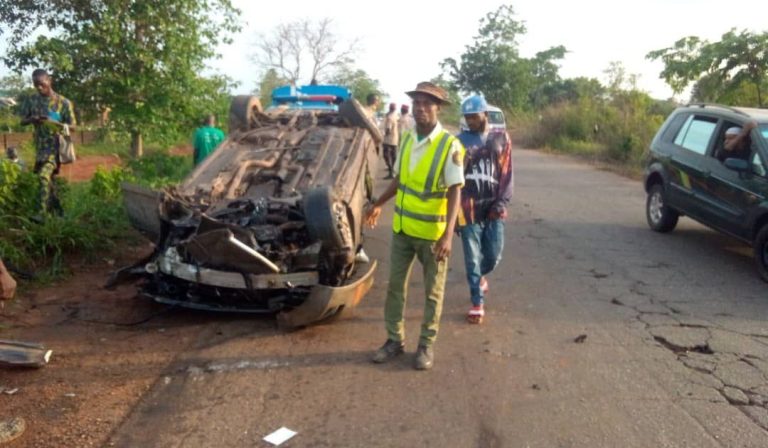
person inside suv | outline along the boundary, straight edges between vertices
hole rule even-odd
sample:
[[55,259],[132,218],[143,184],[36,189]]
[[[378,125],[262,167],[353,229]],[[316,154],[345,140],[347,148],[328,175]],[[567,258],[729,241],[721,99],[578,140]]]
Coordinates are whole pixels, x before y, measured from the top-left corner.
[[725,132],[723,146],[718,153],[718,159],[723,161],[727,158],[739,158],[744,160],[748,160],[751,152],[751,140],[749,136],[751,130],[757,127],[756,121],[750,121],[743,127],[734,126],[728,128]]

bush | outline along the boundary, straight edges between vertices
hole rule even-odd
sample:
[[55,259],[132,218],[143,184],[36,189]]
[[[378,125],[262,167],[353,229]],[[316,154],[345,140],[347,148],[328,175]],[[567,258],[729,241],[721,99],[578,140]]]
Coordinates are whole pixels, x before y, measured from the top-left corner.
[[154,188],[158,188],[167,185],[180,182],[193,168],[193,162],[191,157],[187,156],[175,156],[160,152],[147,155],[139,159],[133,159],[128,162],[128,169],[137,182]]
[[18,166],[6,160],[0,161],[0,257],[27,271],[37,272],[45,277],[56,277],[66,274],[66,261],[75,255],[91,257],[113,249],[132,234],[123,206],[120,184],[125,181],[136,182],[156,188],[181,180],[191,169],[192,163],[190,157],[177,157],[159,153],[137,161],[130,162],[126,168],[118,167],[109,171],[99,168],[89,182],[70,184],[58,179],[59,194],[64,210],[63,216],[49,216],[41,223],[34,222],[32,218],[37,212],[38,179],[31,171],[20,171]]
[[40,224],[31,219],[37,212],[38,180],[32,172],[20,172],[16,166],[4,160],[0,165],[0,238],[0,256],[15,265],[29,271],[36,271],[55,276],[64,273],[65,255],[77,253],[87,255],[112,248],[128,228],[119,198],[112,194],[97,195],[92,193],[92,185],[88,183],[70,185],[62,181],[58,182],[58,194],[65,211],[63,216],[49,216]]

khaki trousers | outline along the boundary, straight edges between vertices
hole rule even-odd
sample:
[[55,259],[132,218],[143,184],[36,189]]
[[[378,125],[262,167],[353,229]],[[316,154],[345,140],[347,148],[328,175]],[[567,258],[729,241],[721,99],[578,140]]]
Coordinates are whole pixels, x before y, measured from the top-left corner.
[[439,328],[439,322],[442,311],[448,259],[438,262],[432,252],[433,247],[436,242],[413,237],[400,233],[393,233],[390,260],[390,273],[385,308],[385,321],[388,338],[395,341],[404,341],[405,337],[404,318],[404,313],[407,297],[407,291],[412,267],[416,258],[422,264],[425,290],[425,304],[419,343],[420,345],[431,346],[435,341]]

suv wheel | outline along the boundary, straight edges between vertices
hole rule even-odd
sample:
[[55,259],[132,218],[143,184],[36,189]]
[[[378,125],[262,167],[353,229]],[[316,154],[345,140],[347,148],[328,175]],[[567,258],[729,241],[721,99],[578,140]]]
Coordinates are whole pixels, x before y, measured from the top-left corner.
[[664,188],[659,184],[655,184],[649,190],[646,203],[646,216],[649,227],[654,231],[664,233],[671,231],[675,228],[679,217],[679,213],[665,204]]
[[765,224],[759,231],[753,245],[754,258],[757,265],[758,271],[762,278],[764,280],[768,282],[768,224]]

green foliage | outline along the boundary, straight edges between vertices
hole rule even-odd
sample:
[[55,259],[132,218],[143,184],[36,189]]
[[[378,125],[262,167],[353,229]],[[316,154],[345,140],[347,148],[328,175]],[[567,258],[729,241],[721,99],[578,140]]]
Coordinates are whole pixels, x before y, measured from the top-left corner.
[[504,109],[521,111],[530,109],[545,102],[545,92],[549,86],[559,81],[559,68],[555,62],[565,57],[566,49],[561,45],[537,53],[534,58],[524,58],[518,52],[518,38],[527,32],[524,23],[516,20],[513,8],[509,5],[502,5],[495,11],[488,13],[480,22],[478,33],[471,45],[467,45],[459,60],[452,58],[445,58],[441,64],[456,89],[465,92],[482,92],[490,102]]
[[0,166],[0,249],[0,256],[25,269],[55,276],[65,273],[65,254],[90,254],[113,247],[114,243],[128,230],[127,221],[123,215],[121,203],[113,196],[91,194],[89,184],[68,185],[61,181],[57,187],[65,210],[64,217],[50,216],[41,223],[34,222],[31,217],[36,213],[37,177],[31,172],[23,172],[7,161],[1,161]]
[[288,84],[290,82],[285,78],[280,76],[275,69],[271,68],[265,72],[260,81],[256,92],[259,96],[261,103],[264,108],[268,107],[272,101],[271,95],[273,90],[278,87]]
[[94,256],[113,249],[132,234],[122,205],[121,183],[125,181],[135,182],[154,187],[158,187],[177,182],[191,170],[191,158],[157,153],[140,160],[132,161],[127,168],[117,167],[109,171],[99,168],[89,182],[72,184],[59,181],[59,194],[64,210],[63,217],[49,216],[40,224],[31,219],[37,213],[35,206],[38,189],[37,177],[29,171],[23,172],[15,165],[5,160],[0,162],[0,256],[25,270],[36,272],[44,277],[59,276],[67,273],[66,264],[74,256]]
[[765,93],[768,89],[768,32],[756,34],[744,30],[739,32],[732,28],[717,42],[710,42],[694,36],[686,37],[675,42],[673,46],[648,53],[647,58],[653,60],[660,59],[666,66],[660,75],[678,94],[694,81],[693,100],[700,101],[711,101],[748,106],[765,107]]
[[351,90],[352,96],[363,104],[369,94],[373,93],[379,95],[380,97],[385,95],[380,86],[378,80],[370,77],[364,70],[358,69],[353,69],[351,66],[345,65],[340,67],[338,71],[330,78],[329,82],[347,87]]
[[26,130],[20,123],[20,119],[17,114],[18,108],[27,95],[35,91],[30,87],[28,82],[21,75],[7,75],[0,79],[0,96],[11,98],[15,100],[17,104],[14,106],[4,105],[0,105],[0,132],[22,132]]
[[[8,28],[6,64],[18,71],[37,66],[53,68],[57,89],[81,108],[98,111],[106,107],[111,108],[111,124],[119,129],[131,133],[134,147],[138,154],[143,136],[160,143],[169,143],[188,133],[206,113],[219,112],[227,101],[228,79],[220,76],[202,77],[206,60],[215,56],[216,45],[228,39],[222,37],[239,29],[237,18],[239,11],[231,5],[230,0],[173,0],[161,2],[142,0],[127,2],[120,0],[102,0],[96,8],[91,2],[29,1],[0,5],[0,24]],[[21,38],[43,24],[51,31],[30,42]]]
[[[652,139],[662,122],[676,105],[666,101],[657,101],[623,81],[617,81],[621,76],[609,79],[611,87],[605,88],[592,82],[579,82],[583,86],[591,86],[582,94],[576,95],[548,106],[535,113],[522,116],[517,123],[519,130],[513,137],[519,145],[535,147],[547,147],[592,158],[635,167],[639,166]],[[622,68],[612,73],[624,73]],[[621,68],[614,65],[613,69]]]
[[132,160],[128,162],[128,167],[133,180],[138,183],[154,188],[158,188],[166,185],[180,182],[188,174],[193,170],[193,162],[191,157],[187,156],[173,156],[161,152],[157,152],[149,155],[141,159]]
[[440,123],[456,126],[458,126],[461,118],[461,98],[458,91],[455,86],[440,75],[436,78],[431,79],[430,82],[443,88],[448,92],[450,104],[441,106],[439,117]]

